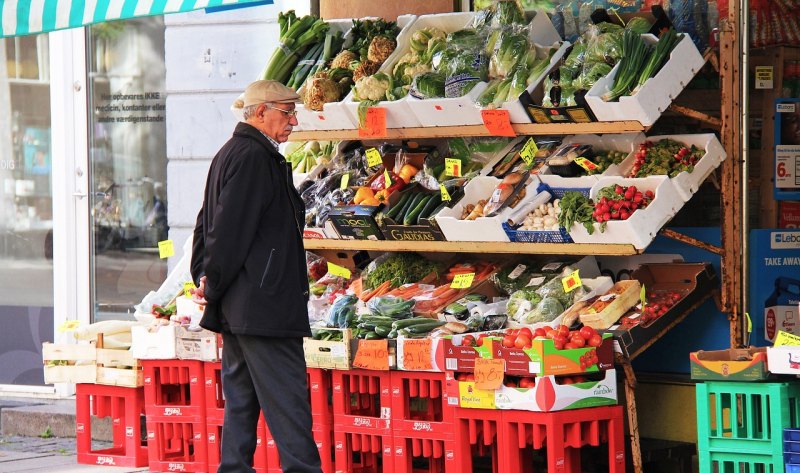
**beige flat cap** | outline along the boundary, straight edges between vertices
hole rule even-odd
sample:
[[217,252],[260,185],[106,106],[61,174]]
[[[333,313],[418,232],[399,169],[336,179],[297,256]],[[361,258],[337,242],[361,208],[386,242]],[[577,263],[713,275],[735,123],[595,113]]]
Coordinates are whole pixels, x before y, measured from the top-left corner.
[[291,103],[300,101],[300,96],[293,90],[276,81],[268,80],[259,80],[249,84],[241,97],[244,107],[268,102],[279,103]]

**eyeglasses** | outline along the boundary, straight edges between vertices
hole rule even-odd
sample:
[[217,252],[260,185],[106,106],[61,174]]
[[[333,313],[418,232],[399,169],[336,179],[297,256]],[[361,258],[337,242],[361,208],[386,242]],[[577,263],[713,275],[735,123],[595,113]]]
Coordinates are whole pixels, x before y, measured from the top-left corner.
[[280,108],[268,105],[265,105],[266,108],[276,110],[281,112],[287,115],[288,117],[293,118],[291,117],[296,117],[298,113],[297,110],[287,110]]

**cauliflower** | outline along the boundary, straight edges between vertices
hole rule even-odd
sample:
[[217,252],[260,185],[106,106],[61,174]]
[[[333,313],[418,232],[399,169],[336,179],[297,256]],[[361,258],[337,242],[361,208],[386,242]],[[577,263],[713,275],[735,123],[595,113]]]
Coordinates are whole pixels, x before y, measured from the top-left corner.
[[350,67],[350,63],[358,59],[357,58],[356,55],[352,52],[348,50],[344,50],[337,54],[334,58],[331,63],[330,68],[340,68],[347,69]]
[[417,63],[419,64],[409,65],[403,72],[403,82],[410,84],[416,75],[421,74],[432,71],[431,65],[423,63]]
[[445,39],[446,35],[443,31],[436,28],[423,28],[413,33],[410,40],[410,45],[413,51],[424,52],[428,47],[429,41],[432,39]]
[[387,92],[392,89],[392,81],[390,77],[384,73],[377,73],[373,75],[360,78],[355,84],[354,94],[357,101],[380,101],[385,99]]
[[322,111],[324,103],[339,101],[341,92],[337,83],[327,77],[313,77],[306,85],[306,90],[303,99],[304,105],[312,110],[318,111]]
[[353,72],[353,80],[356,81],[363,77],[375,74],[378,70],[380,66],[379,64],[374,62],[367,59],[363,61],[357,66]]
[[368,47],[367,59],[376,63],[381,64],[386,60],[396,47],[396,41],[388,37],[379,35],[373,38]]

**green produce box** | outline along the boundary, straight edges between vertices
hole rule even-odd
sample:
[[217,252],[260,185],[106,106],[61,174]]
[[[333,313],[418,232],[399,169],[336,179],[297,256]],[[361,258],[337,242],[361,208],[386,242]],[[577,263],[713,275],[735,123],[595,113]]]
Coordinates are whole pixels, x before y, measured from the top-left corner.
[[691,378],[698,380],[737,381],[760,381],[768,378],[767,359],[766,347],[751,347],[743,349],[731,349],[711,351],[699,351],[690,353]]
[[614,354],[613,343],[611,334],[603,334],[603,343],[598,347],[589,347],[559,350],[555,348],[553,340],[542,337],[533,338],[531,349],[504,348],[501,344],[502,338],[491,338],[491,343],[493,358],[500,358],[505,360],[506,374],[520,376],[566,375],[597,372],[613,368],[614,360]]
[[352,205],[348,206],[338,206],[333,208],[330,212],[329,217],[338,232],[343,239],[383,240],[384,237],[375,219],[375,215],[379,212],[380,206],[369,206]]

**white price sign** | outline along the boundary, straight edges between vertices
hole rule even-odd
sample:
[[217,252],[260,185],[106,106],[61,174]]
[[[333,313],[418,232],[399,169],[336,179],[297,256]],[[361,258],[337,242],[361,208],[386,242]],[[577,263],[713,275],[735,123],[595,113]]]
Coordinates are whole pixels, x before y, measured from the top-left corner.
[[800,146],[794,145],[776,145],[775,187],[783,189],[793,189],[800,188]]

